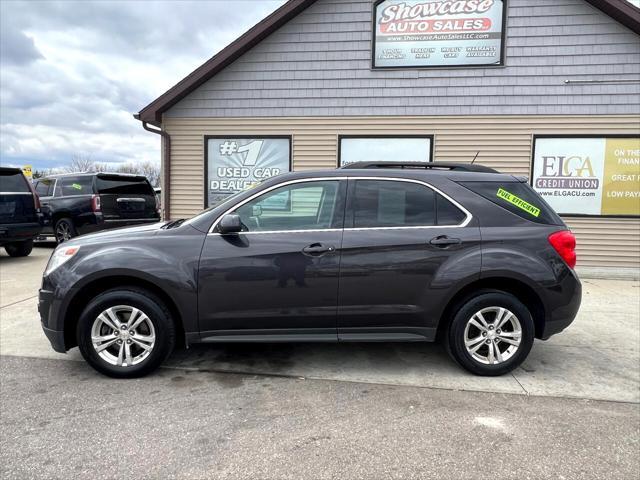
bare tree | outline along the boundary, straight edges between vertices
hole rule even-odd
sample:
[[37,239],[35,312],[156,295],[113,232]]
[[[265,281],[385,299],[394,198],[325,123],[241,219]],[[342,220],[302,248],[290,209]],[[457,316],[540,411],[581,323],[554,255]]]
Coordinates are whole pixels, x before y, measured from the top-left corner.
[[65,172],[69,173],[86,172],[90,172],[95,171],[95,162],[91,159],[91,155],[86,154],[82,153],[72,155],[70,164],[64,168]]
[[71,163],[62,170],[67,173],[90,172],[111,172],[135,174],[145,176],[153,187],[158,187],[160,184],[160,165],[150,161],[146,161],[135,163],[124,163],[119,165],[115,165],[106,163],[99,163],[92,160],[91,155],[83,154],[74,154],[71,159]]
[[156,163],[149,161],[144,161],[137,165],[139,172],[147,178],[153,187],[160,187],[160,165]]
[[125,163],[127,164],[122,164],[116,167],[115,171],[119,173],[138,174],[140,173],[140,169],[139,169],[138,165],[131,163]]

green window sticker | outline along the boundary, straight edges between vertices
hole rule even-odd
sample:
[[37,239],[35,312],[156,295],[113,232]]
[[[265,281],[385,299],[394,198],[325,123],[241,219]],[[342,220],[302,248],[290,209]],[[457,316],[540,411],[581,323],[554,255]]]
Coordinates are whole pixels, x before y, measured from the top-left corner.
[[77,190],[82,190],[82,186],[81,185],[77,183],[74,183],[70,186],[73,188]]
[[541,211],[540,209],[529,203],[517,196],[501,188],[499,188],[497,192],[497,197],[498,197],[525,211],[535,217],[539,216]]

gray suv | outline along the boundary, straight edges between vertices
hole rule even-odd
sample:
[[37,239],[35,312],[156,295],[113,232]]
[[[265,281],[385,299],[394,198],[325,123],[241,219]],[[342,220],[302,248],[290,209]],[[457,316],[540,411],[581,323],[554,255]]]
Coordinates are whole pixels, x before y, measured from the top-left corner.
[[98,371],[114,377],[139,377],[158,367],[178,344],[233,342],[336,342],[443,341],[454,360],[475,375],[501,375],[517,367],[527,357],[535,338],[546,339],[568,327],[578,312],[582,288],[575,272],[575,239],[563,222],[525,180],[474,164],[357,163],[332,171],[290,173],[267,180],[256,187],[236,194],[192,218],[99,233],[68,241],[55,250],[44,273],[39,306],[44,331],[56,351],[63,352],[77,345],[85,359]]

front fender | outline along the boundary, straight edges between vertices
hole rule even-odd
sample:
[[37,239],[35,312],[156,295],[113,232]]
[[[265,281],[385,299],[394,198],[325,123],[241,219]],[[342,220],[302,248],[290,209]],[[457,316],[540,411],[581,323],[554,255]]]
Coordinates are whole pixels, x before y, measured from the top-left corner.
[[133,241],[129,244],[105,241],[104,244],[93,243],[80,245],[79,259],[74,258],[47,276],[43,277],[43,289],[52,291],[54,302],[57,306],[55,314],[50,316],[50,328],[62,330],[69,306],[78,293],[98,282],[112,278],[121,278],[123,282],[135,284],[137,279],[140,283],[150,283],[167,295],[179,311],[186,332],[198,332],[197,295],[197,273],[199,257],[204,236],[200,234],[174,235],[169,238],[159,236],[147,237],[144,242]]

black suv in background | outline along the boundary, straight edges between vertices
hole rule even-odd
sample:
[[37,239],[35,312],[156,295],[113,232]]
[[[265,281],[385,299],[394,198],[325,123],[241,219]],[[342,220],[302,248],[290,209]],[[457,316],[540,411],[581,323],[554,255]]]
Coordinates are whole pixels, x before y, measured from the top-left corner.
[[42,216],[38,197],[33,190],[31,185],[20,168],[0,167],[0,246],[4,247],[8,255],[15,257],[27,256],[32,252],[33,240],[41,231]]
[[65,242],[76,236],[105,229],[157,222],[161,219],[155,193],[146,177],[126,174],[100,173],[58,174],[38,179],[35,184],[35,189],[41,200],[45,224],[43,235],[53,235],[58,243]]
[[63,352],[77,345],[85,359],[99,371],[117,377],[140,376],[154,369],[168,356],[176,343],[258,342],[443,341],[454,359],[469,371],[482,375],[501,375],[523,363],[536,338],[546,339],[567,327],[576,316],[581,300],[581,285],[575,272],[575,239],[564,223],[525,180],[477,165],[435,164],[387,164],[361,163],[331,171],[289,173],[268,179],[252,189],[241,192],[192,218],[89,235],[58,246],[44,271],[39,307],[43,328],[55,350]]

